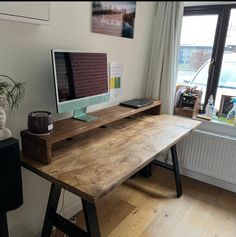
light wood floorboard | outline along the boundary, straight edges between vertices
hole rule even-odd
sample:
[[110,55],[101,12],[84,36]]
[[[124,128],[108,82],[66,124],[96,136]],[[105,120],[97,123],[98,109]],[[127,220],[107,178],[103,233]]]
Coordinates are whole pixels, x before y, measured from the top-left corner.
[[[97,205],[99,222],[101,227],[102,237],[198,237],[236,237],[236,194],[192,179],[187,177],[182,176],[183,194],[181,198],[176,198],[174,178],[172,172],[165,170],[161,168],[153,167],[153,176],[150,178],[145,178],[138,176],[129,180],[104,199]],[[85,229],[83,212],[76,214],[78,225]],[[65,235],[58,231],[52,236],[61,237]]]

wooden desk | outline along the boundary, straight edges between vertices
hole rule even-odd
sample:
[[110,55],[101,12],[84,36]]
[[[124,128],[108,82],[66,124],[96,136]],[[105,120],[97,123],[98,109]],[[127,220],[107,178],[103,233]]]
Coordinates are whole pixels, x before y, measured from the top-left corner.
[[[130,177],[153,161],[158,153],[162,152],[170,148],[174,157],[174,169],[177,170],[176,177],[177,195],[181,196],[182,192],[181,188],[175,144],[201,123],[200,122],[175,116],[161,115],[141,115],[137,117],[129,119],[123,119],[107,125],[106,127],[100,127],[84,133],[70,141],[63,141],[56,144],[51,164],[46,165],[26,157],[22,157],[22,165],[26,168],[52,182],[47,211],[46,213],[42,235],[44,237],[50,236],[53,225],[57,227],[70,236],[83,236],[100,237],[100,233],[96,210],[96,202]],[[58,203],[60,195],[61,187],[81,197],[87,226],[88,233],[77,227],[56,213]]]

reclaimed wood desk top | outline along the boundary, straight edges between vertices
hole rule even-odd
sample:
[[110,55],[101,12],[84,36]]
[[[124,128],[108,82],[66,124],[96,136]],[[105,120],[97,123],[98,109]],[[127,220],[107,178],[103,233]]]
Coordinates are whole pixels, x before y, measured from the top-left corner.
[[52,164],[46,165],[22,155],[22,166],[52,182],[59,183],[62,187],[88,201],[94,203],[99,199],[103,197],[153,160],[157,154],[168,149],[179,141],[202,122],[176,116],[164,115],[139,115],[141,116],[129,119],[123,119],[113,123],[104,128],[100,127],[80,135],[72,140],[60,142],[54,145]]

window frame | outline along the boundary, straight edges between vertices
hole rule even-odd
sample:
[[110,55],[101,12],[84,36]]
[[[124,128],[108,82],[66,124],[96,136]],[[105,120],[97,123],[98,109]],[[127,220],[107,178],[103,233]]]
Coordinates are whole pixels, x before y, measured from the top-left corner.
[[209,68],[209,72],[207,82],[205,99],[204,104],[204,109],[206,105],[211,94],[215,101],[218,86],[221,69],[224,51],[225,44],[226,40],[231,9],[236,8],[236,4],[229,4],[227,5],[206,5],[202,6],[184,7],[184,16],[188,16],[205,15],[217,14],[218,16],[213,46],[211,61]]

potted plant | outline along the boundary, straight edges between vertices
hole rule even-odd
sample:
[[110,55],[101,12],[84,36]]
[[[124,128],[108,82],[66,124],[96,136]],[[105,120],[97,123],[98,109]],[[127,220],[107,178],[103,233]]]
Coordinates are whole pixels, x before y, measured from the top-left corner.
[[25,90],[25,83],[19,83],[14,81],[13,79],[6,75],[0,75],[0,141],[4,140],[12,136],[11,131],[7,128],[5,127],[6,119],[5,109],[8,107],[10,111],[18,107],[23,98]]

